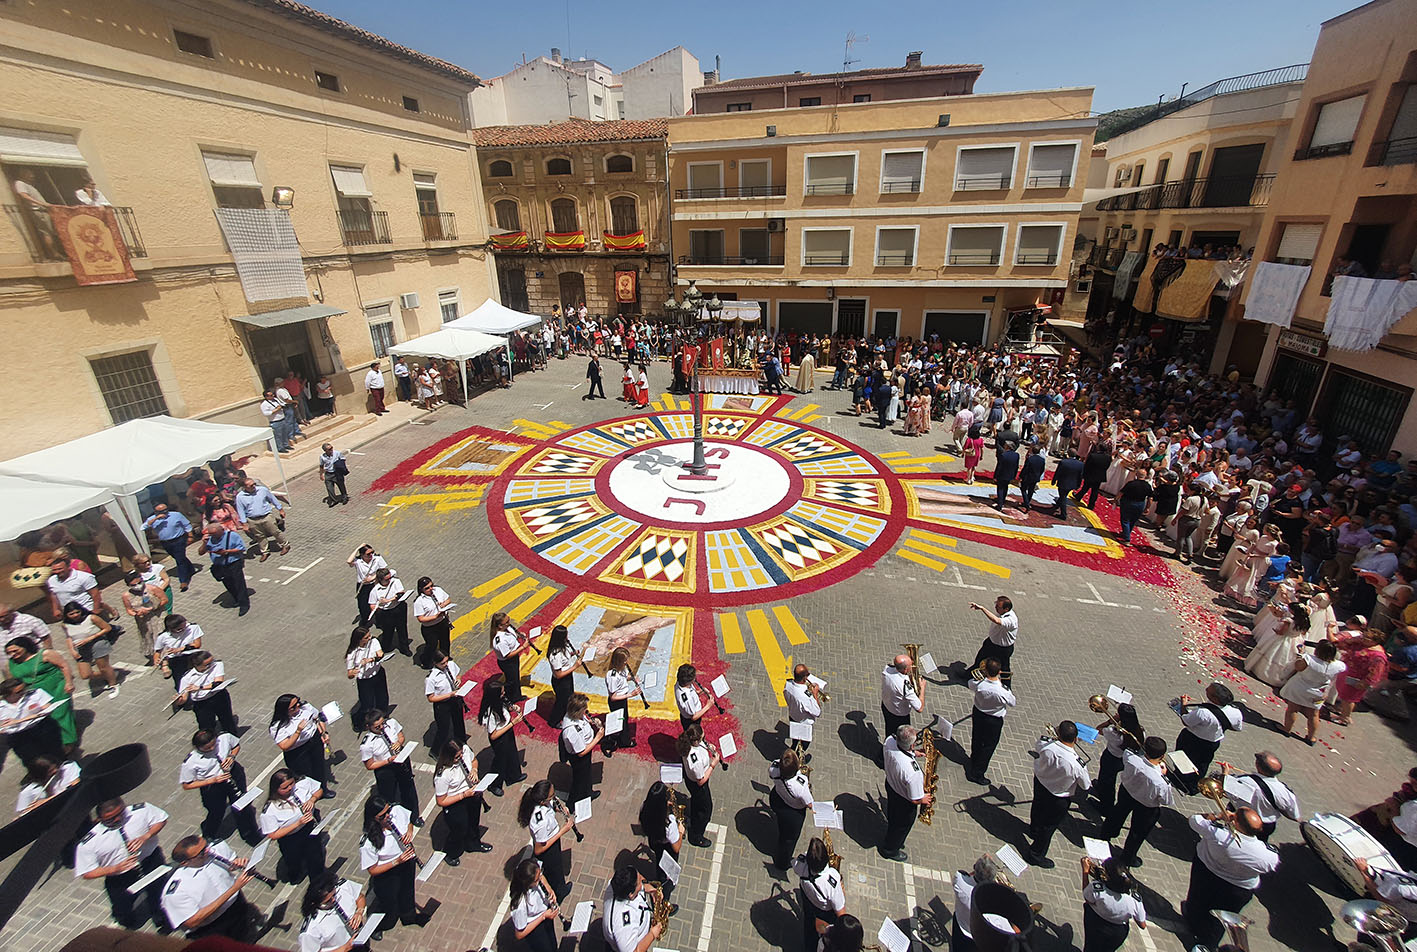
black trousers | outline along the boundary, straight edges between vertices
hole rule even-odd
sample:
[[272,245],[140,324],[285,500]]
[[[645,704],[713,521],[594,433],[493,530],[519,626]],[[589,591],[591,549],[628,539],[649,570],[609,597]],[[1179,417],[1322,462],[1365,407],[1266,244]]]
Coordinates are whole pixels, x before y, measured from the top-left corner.
[[[253,930],[254,918],[258,914],[252,905],[239,893],[230,907],[216,919],[200,927],[187,931],[186,937],[193,940],[209,936],[218,935],[240,942],[248,941]],[[180,924],[172,924],[176,927]]]
[[228,690],[223,689],[214,692],[204,699],[189,701],[200,729],[216,731],[218,722],[222,731],[236,735],[238,728],[237,721],[234,715]]
[[448,836],[444,845],[444,851],[449,859],[456,859],[469,849],[477,846],[482,842],[481,837],[480,822],[483,805],[482,795],[475,795],[458,801],[452,805],[443,809],[443,817],[448,828]]
[[554,728],[558,727],[564,718],[570,698],[574,692],[574,674],[569,674],[563,677],[552,677],[551,684],[555,700],[547,722]]
[[1033,782],[1033,800],[1030,811],[1030,835],[1032,839],[1030,847],[1037,856],[1046,856],[1054,834],[1067,814],[1071,801],[1070,797],[1054,795],[1035,778]]
[[[241,765],[233,761],[229,781],[200,787],[197,792],[207,813],[200,826],[201,835],[209,840],[216,839],[230,805],[246,791],[247,787],[245,772]],[[255,816],[254,807],[249,805],[242,810],[234,811],[237,829],[243,840],[249,845],[257,845],[262,839]]]
[[958,916],[951,916],[950,952],[975,952],[976,946],[971,936],[965,934],[960,927]]
[[690,840],[702,838],[705,834],[707,826],[712,819],[713,807],[713,799],[709,781],[699,785],[689,780],[688,787],[690,800],[687,819],[687,835]]
[[529,952],[555,952],[559,947],[553,923],[554,919],[549,918],[544,920],[522,941]]
[[1174,748],[1181,750],[1193,763],[1197,769],[1197,774],[1191,779],[1177,777],[1177,782],[1188,794],[1195,795],[1197,781],[1207,775],[1208,769],[1220,747],[1220,741],[1205,741],[1184,728],[1178,735]]
[[1160,819],[1161,808],[1141,805],[1124,787],[1117,791],[1116,803],[1107,813],[1101,833],[1102,838],[1110,841],[1118,836],[1127,817],[1131,814],[1131,825],[1121,853],[1125,859],[1135,859],[1147,837]]
[[803,935],[803,948],[809,952],[814,952],[820,942],[819,922],[824,924],[821,929],[828,928],[839,919],[835,910],[828,911],[820,908],[809,898],[806,887],[802,885],[799,889],[799,899],[802,913]]
[[[135,931],[143,924],[135,913],[136,897],[128,893],[128,887],[165,863],[163,851],[159,848],[140,861],[135,868],[126,872],[104,877],[104,887],[109,899],[114,920],[122,927]],[[165,922],[165,915],[161,910],[160,899],[168,878],[161,877],[142,891],[147,899],[150,914],[160,923]]]
[[445,616],[442,620],[431,625],[425,624],[421,626],[425,663],[431,665],[435,651],[440,651],[446,655],[450,655],[451,650],[450,645],[451,622]]
[[1101,489],[1102,479],[1093,480],[1084,478],[1082,485],[1077,492],[1076,499],[1081,506],[1083,499],[1086,495],[1090,497],[1087,503],[1088,508],[1095,508],[1098,495]]
[[1001,668],[1000,682],[1007,688],[1011,686],[1011,659],[1015,649],[1015,645],[999,645],[986,637],[976,655],[972,670],[980,670],[984,661],[990,658],[998,660]]
[[600,398],[606,399],[606,395],[604,390],[602,378],[600,377],[589,378],[589,390],[587,396],[593,400],[598,389]]
[[312,879],[326,868],[324,849],[321,837],[313,835],[310,831],[314,824],[308,824],[298,830],[280,838],[276,841],[286,868],[286,881],[290,883],[298,883],[308,878]]
[[995,485],[996,489],[996,505],[1001,509],[1006,505],[1010,481],[996,481]]
[[976,776],[984,776],[987,772],[993,754],[999,743],[1004,717],[985,714],[975,710],[972,716],[973,728],[971,732],[970,753],[970,769]]
[[770,807],[776,819],[778,832],[774,861],[779,868],[790,868],[805,819],[806,812],[805,808],[792,807],[782,798],[774,787],[769,798]]
[[886,788],[886,811],[887,827],[880,849],[883,854],[889,856],[901,850],[918,816],[918,809],[916,804],[898,793],[887,783]]
[[559,903],[571,891],[566,879],[566,864],[561,841],[557,840],[554,844],[548,847],[537,857],[540,862],[544,876],[554,892]]
[[408,607],[406,603],[399,603],[390,607],[378,609],[374,614],[374,620],[380,630],[381,644],[389,650],[397,649],[406,652],[411,652],[411,643],[407,626]]
[[512,729],[507,731],[491,743],[493,758],[492,768],[499,776],[493,787],[501,790],[505,783],[513,782],[522,775],[520,752]]
[[223,586],[239,608],[249,608],[250,602],[250,596],[244,572],[244,559],[239,558],[234,561],[219,565],[214,564],[213,568],[219,576]]
[[324,753],[324,745],[319,735],[317,734],[308,741],[283,752],[283,759],[286,767],[299,775],[317,780],[323,788],[327,788],[326,767]]
[[434,751],[441,751],[449,739],[457,739],[460,743],[466,741],[467,735],[465,720],[465,704],[463,698],[455,695],[451,698],[433,703],[433,718],[435,730]]
[[570,800],[572,805],[583,799],[590,798],[593,792],[592,775],[592,755],[588,753],[584,757],[568,751],[569,763],[571,769]]
[[[369,626],[372,615],[372,610],[369,603],[369,596],[375,584],[372,579],[357,586],[356,595],[356,602],[361,625],[365,627]],[[387,646],[391,651],[398,646],[392,645]]]
[[901,715],[897,715],[889,711],[882,704],[882,711],[884,722],[885,731],[884,736],[886,738],[892,736],[899,727],[909,725],[911,720],[910,714]]
[[389,920],[397,916],[404,925],[417,924],[418,912],[415,895],[416,864],[411,858],[388,871],[371,877],[370,884],[377,900],[378,908]]
[[161,541],[161,546],[174,560],[176,573],[180,584],[188,584],[190,580],[196,573],[196,568],[187,555],[186,551],[189,543],[185,536],[180,536],[170,540]]
[[405,762],[386,765],[373,771],[377,792],[386,800],[392,803],[397,803],[410,811],[416,818],[421,812],[411,764]]
[[608,705],[610,711],[620,710],[623,715],[623,728],[617,734],[609,734],[602,739],[601,748],[603,753],[609,753],[618,748],[633,746],[635,734],[628,715],[628,698],[619,700],[609,700]]
[[387,684],[387,675],[381,666],[374,674],[366,678],[355,678],[359,706],[362,713],[367,714],[372,708],[387,712],[390,700]]
[[1122,758],[1114,756],[1109,750],[1104,750],[1099,759],[1098,776],[1091,786],[1091,790],[1098,800],[1104,812],[1110,811],[1116,800],[1117,790],[1117,779],[1123,766]]
[[1211,914],[1211,910],[1222,910],[1238,913],[1248,904],[1253,894],[1252,890],[1233,885],[1217,876],[1206,867],[1200,859],[1192,860],[1188,892],[1184,907],[1184,919],[1193,936],[1201,943],[1217,948],[1224,934],[1224,926]]
[[674,889],[676,884],[672,883],[662,869],[660,865],[663,855],[667,852],[673,853],[666,841],[650,840],[649,845],[654,855],[654,863],[657,876],[662,878],[661,895],[665,902],[671,902]]
[[33,726],[4,736],[11,748],[26,766],[39,756],[49,756],[61,763],[64,759],[62,752],[63,746],[59,727],[52,717],[45,717],[34,722]]
[[1021,501],[1022,505],[1025,509],[1031,509],[1032,503],[1037,487],[1037,482],[1029,483],[1021,481],[1020,486]]
[[505,681],[504,696],[508,704],[518,703],[524,699],[521,685],[520,656],[514,655],[504,659],[498,659],[497,663]]
[[1129,922],[1115,923],[1105,920],[1089,905],[1084,906],[1084,935],[1083,952],[1117,952],[1127,940],[1129,933]]

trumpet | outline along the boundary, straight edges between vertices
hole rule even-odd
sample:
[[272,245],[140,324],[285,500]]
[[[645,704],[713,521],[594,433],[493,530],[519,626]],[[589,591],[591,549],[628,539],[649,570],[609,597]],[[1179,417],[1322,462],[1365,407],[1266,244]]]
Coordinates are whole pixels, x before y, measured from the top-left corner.
[[1228,808],[1224,801],[1223,781],[1219,777],[1211,776],[1200,780],[1197,785],[1197,792],[1201,795],[1212,799],[1217,805],[1224,823],[1232,834],[1238,834],[1239,830],[1235,816]]
[[1120,724],[1116,713],[1111,708],[1111,701],[1104,695],[1098,694],[1090,697],[1087,702],[1089,709],[1095,713],[1104,715],[1106,719],[1103,724],[1099,726],[1099,730],[1109,726],[1113,727],[1139,751],[1142,746],[1141,739]]
[[552,796],[551,801],[554,811],[561,816],[572,819],[572,830],[578,842],[584,841],[584,835],[579,829],[567,805],[558,796]]

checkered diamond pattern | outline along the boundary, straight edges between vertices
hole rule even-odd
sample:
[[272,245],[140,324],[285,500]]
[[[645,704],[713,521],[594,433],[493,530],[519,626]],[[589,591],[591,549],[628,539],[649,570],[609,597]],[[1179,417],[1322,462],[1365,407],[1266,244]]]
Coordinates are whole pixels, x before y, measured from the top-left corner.
[[569,500],[551,506],[534,508],[524,512],[522,517],[525,524],[536,536],[541,537],[553,535],[570,526],[587,521],[597,515],[594,507],[588,500]]
[[801,569],[835,555],[840,550],[834,544],[811,534],[801,527],[791,522],[785,522],[760,532],[761,539],[776,552],[788,565]]
[[879,500],[878,486],[872,482],[854,481],[822,481],[817,484],[816,493],[818,498],[866,507],[876,507]]
[[627,423],[614,424],[605,428],[608,432],[625,441],[633,444],[659,437],[661,432],[646,420],[635,420]]
[[676,582],[684,575],[689,544],[684,538],[649,534],[643,538],[631,556],[623,563],[622,572],[628,576],[640,576],[652,581],[661,577],[670,582]]
[[709,436],[734,438],[747,426],[747,421],[739,418],[728,418],[710,417],[705,422],[705,433]]
[[592,458],[571,454],[556,452],[550,452],[532,467],[532,472],[545,474],[554,473],[578,474],[587,472],[596,461]]
[[781,444],[778,448],[788,454],[797,458],[804,458],[819,454],[827,451],[837,449],[833,445],[810,434],[805,434]]

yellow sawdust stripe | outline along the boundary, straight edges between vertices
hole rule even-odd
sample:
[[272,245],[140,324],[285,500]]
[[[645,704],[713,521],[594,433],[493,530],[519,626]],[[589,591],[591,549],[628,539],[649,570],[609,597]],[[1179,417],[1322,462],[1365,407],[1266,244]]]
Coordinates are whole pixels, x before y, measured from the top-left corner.
[[726,613],[719,616],[722,637],[725,653],[732,654],[741,654],[745,652],[746,648],[738,617],[735,613]]
[[953,548],[957,546],[956,540],[915,529],[911,529],[910,536],[917,539],[931,543],[949,546]]
[[493,614],[503,610],[539,585],[535,578],[525,578],[506,590],[499,593],[493,598],[476,606],[455,621],[452,631],[452,637],[457,638],[470,632],[489,621]]
[[786,680],[791,664],[791,657],[783,654],[765,612],[759,609],[753,609],[746,613],[747,620],[769,681],[770,688],[777,697],[779,707],[786,707],[786,701],[777,687]]
[[494,578],[483,583],[470,590],[470,594],[475,598],[481,599],[486,597],[513,580],[520,577],[523,573],[518,569],[511,569]]
[[791,413],[786,415],[790,418],[800,420],[805,416],[819,409],[821,405],[813,404],[806,404],[801,407],[796,409]]
[[955,553],[941,553],[942,557],[952,562],[969,567],[988,574],[1004,579],[1010,578],[1011,570],[997,564]]
[[891,451],[893,452],[877,454],[879,458],[886,459],[892,459],[905,458],[911,456],[910,451]]
[[774,616],[787,637],[789,644],[795,646],[809,643],[808,637],[789,608],[785,606],[777,606],[773,608]]
[[949,550],[914,539],[908,539],[903,544],[918,550],[946,557],[952,554]]
[[948,567],[946,563],[940,562],[917,553],[911,550],[902,548],[896,551],[895,555],[901,558],[918,564],[937,572],[943,571]]
[[520,623],[524,622],[529,618],[543,605],[559,591],[555,586],[545,586],[538,590],[529,598],[509,610],[508,614],[514,622]]

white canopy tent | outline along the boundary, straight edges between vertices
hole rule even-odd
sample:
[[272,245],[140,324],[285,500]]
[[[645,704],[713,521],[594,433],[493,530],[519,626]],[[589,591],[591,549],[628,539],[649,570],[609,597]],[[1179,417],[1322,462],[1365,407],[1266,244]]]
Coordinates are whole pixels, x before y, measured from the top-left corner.
[[389,352],[396,355],[432,357],[457,361],[462,382],[463,394],[467,396],[466,360],[506,346],[506,340],[478,331],[456,326],[458,322],[450,322],[438,331],[409,340],[391,347]]
[[163,482],[169,477],[256,443],[269,443],[285,481],[273,434],[268,428],[209,423],[202,421],[159,416],[131,421],[43,450],[0,463],[0,475],[14,476],[45,483],[102,490],[115,499],[125,518],[116,520],[139,550],[149,552],[136,495],[148,486]]
[[45,527],[94,507],[104,506],[130,542],[137,548],[140,544],[112,492],[105,488],[39,481],[23,477],[0,475],[0,540],[14,540],[24,533]]
[[529,314],[508,308],[489,298],[472,312],[444,325],[445,329],[460,329],[477,331],[488,334],[504,335],[542,323],[544,318],[540,316]]

